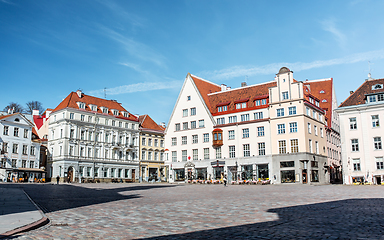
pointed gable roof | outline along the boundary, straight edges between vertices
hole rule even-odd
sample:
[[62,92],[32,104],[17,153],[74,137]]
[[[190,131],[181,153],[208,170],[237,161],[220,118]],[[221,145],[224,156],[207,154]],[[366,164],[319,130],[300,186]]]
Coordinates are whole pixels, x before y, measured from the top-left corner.
[[339,107],[344,107],[358,105],[365,104],[366,102],[366,95],[369,94],[376,93],[380,93],[384,92],[384,89],[372,90],[372,86],[377,85],[375,84],[380,84],[384,85],[384,79],[371,79],[373,80],[368,80],[366,81],[353,93],[344,101],[341,103]]
[[[104,107],[108,108],[108,114],[106,115],[114,116],[118,118],[130,120],[134,121],[138,121],[138,118],[132,114],[129,114],[129,117],[127,118],[123,116],[122,112],[128,112],[126,109],[121,106],[121,104],[113,100],[108,100],[87,95],[82,93],[80,98],[78,94],[75,92],[71,92],[53,111],[53,112],[66,108],[70,108],[77,109],[82,111],[95,112],[90,109],[89,104],[97,106],[97,110],[96,112],[100,114],[105,114],[107,113],[103,113],[100,107]],[[81,102],[86,104],[85,111],[84,109],[80,109],[77,103]],[[116,116],[109,110],[114,109],[119,111],[119,115]]]
[[143,130],[152,130],[164,132],[164,128],[160,126],[148,115],[140,115],[139,117],[139,121],[140,125]]
[[310,85],[309,89],[310,93],[319,100],[320,108],[321,108],[326,111],[327,123],[329,127],[331,127],[332,121],[332,110],[332,104],[333,98],[332,100],[333,92],[333,81],[332,77],[327,79],[315,80],[311,81],[307,81],[303,82],[304,87]]
[[213,109],[212,108],[209,101],[208,94],[221,91],[221,87],[218,85],[210,82],[206,80],[200,78],[191,74],[189,74],[194,82],[198,90],[209,110]]
[[25,122],[31,126],[33,126],[35,125],[22,114],[20,113],[12,113],[14,114],[4,115],[0,116],[0,120],[6,119],[7,118],[11,118],[13,116],[19,115]]

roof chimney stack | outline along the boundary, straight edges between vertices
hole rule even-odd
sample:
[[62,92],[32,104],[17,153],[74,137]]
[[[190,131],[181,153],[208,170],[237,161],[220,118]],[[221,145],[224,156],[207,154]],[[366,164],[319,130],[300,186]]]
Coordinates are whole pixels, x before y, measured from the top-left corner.
[[76,91],[77,94],[80,99],[82,96],[82,91],[80,89]]
[[247,83],[246,82],[242,82],[241,85],[241,87],[246,87],[247,85]]
[[352,95],[354,92],[355,91],[350,91],[350,95]]
[[39,115],[39,110],[33,109],[33,111],[32,115],[35,116]]
[[226,91],[227,90],[227,86],[225,84],[221,84],[221,91]]
[[164,128],[166,128],[166,126],[165,122],[161,122],[160,125]]

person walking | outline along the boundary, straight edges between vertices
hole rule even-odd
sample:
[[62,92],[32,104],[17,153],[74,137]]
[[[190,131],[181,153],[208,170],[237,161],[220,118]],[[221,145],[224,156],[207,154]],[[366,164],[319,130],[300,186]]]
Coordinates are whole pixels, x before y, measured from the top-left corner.
[[227,177],[225,174],[223,178],[224,186],[225,188],[227,184]]
[[60,178],[58,174],[57,176],[56,179],[57,180],[57,184],[59,184],[59,182]]

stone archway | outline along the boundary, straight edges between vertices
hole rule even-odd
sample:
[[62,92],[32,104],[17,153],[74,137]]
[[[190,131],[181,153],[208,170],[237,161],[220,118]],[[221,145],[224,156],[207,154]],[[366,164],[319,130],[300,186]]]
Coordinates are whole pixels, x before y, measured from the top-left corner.
[[74,181],[74,169],[72,166],[68,168],[68,172],[67,177],[68,183],[72,183],[70,182]]

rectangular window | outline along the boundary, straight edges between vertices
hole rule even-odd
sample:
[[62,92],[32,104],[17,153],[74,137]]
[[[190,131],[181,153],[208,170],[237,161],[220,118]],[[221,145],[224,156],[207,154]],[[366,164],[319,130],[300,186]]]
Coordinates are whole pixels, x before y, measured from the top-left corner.
[[177,162],[177,152],[176,151],[172,151],[172,162]]
[[205,120],[199,120],[199,128],[203,128],[205,126],[204,121]]
[[24,129],[24,138],[28,138],[28,129]]
[[19,136],[19,129],[20,128],[16,127],[14,129],[14,136],[17,137]]
[[306,111],[306,115],[309,116],[310,116],[310,110],[307,106]]
[[257,112],[255,113],[254,114],[254,118],[255,120],[262,119],[263,119],[263,112]]
[[313,111],[313,118],[316,119],[316,113],[317,112]]
[[369,102],[376,102],[376,95],[372,95],[370,96],[369,97]]
[[233,130],[229,130],[228,133],[228,137],[231,141],[231,139],[235,139],[235,131]]
[[276,110],[277,112],[277,117],[280,117],[284,116],[284,108],[281,108]]
[[182,140],[181,144],[184,145],[188,144],[187,143],[187,136],[182,136]]
[[222,111],[227,111],[227,107],[229,106],[222,106]]
[[356,152],[360,150],[359,149],[358,139],[351,139],[352,152]]
[[205,148],[203,149],[204,151],[204,159],[209,159],[209,148]]
[[247,129],[242,129],[243,133],[243,138],[249,138],[249,128],[245,128]]
[[34,161],[30,161],[30,168],[34,168]]
[[279,147],[279,154],[285,154],[286,152],[286,141],[284,140],[280,140],[278,141]]
[[262,99],[261,102],[262,105],[266,105],[267,104],[267,100],[266,99]]
[[222,106],[219,106],[217,109],[218,112],[222,112]]
[[288,95],[288,91],[284,91],[286,92],[282,92],[282,98],[283,100],[287,100],[289,98]]
[[294,123],[289,123],[290,127],[290,133],[294,133],[297,132],[297,122],[292,122]]
[[22,160],[22,168],[26,168],[26,160]]
[[315,141],[315,150],[316,154],[319,154],[319,146],[318,141]]
[[194,149],[192,150],[193,152],[193,160],[196,160],[194,161],[198,160],[198,149]]
[[81,121],[84,121],[85,117],[85,115],[81,115]]
[[284,134],[285,132],[285,124],[279,124],[277,125],[278,129],[278,134]]
[[224,124],[225,124],[225,118],[223,117],[221,118],[217,118],[217,125]]
[[250,145],[248,144],[244,144],[243,147],[243,156],[245,157],[249,157],[250,155]]
[[280,168],[283,168],[294,167],[294,161],[284,161],[280,162]]
[[314,125],[314,130],[316,137],[318,134],[317,127],[318,126]]
[[187,130],[188,128],[188,122],[184,122],[183,125],[183,130]]
[[221,147],[217,147],[219,148],[216,148],[216,157],[217,159],[221,159],[222,158],[222,154]]
[[237,121],[237,116],[231,116],[227,119],[229,119],[229,123],[236,123]]
[[196,114],[196,108],[191,108],[190,110],[190,114],[191,116],[195,116]]
[[378,101],[384,101],[384,94],[378,94],[377,97],[378,97]]
[[311,123],[308,123],[308,133],[311,134]]
[[259,144],[258,142],[258,147],[259,155],[265,155],[265,143],[264,142],[260,142]]
[[258,133],[258,135],[259,137],[264,136],[265,132],[264,134],[264,127],[263,126],[261,127],[257,127]]
[[350,121],[350,129],[352,130],[357,129],[357,122],[356,118],[351,118],[349,119]]
[[229,158],[235,158],[235,146],[229,146]]
[[13,148],[12,153],[17,154],[18,152],[18,144],[13,144]]
[[381,137],[374,137],[374,149],[377,150],[381,150],[382,148],[382,146]]
[[160,140],[160,147],[164,147],[164,140]]
[[157,147],[158,147],[158,139],[154,139],[154,146]]
[[191,129],[196,129],[196,121],[191,121]]
[[24,155],[28,155],[28,146],[27,145],[23,145],[22,155],[23,154]]
[[183,109],[183,117],[187,117],[188,115],[188,109]]
[[383,170],[384,168],[384,166],[383,157],[377,157],[375,158],[376,162],[376,166],[378,170]]
[[174,146],[178,145],[177,144],[177,138],[176,137],[172,137],[171,145]]
[[175,126],[175,131],[180,131],[180,123],[176,123]]
[[289,112],[289,115],[295,115],[296,113],[296,106],[292,106],[294,107],[290,107],[288,108]]
[[242,116],[241,114],[241,119],[242,123],[244,121],[249,121],[249,114],[244,114]]
[[292,139],[290,140],[291,144],[291,153],[298,153],[298,139]]
[[148,138],[148,146],[152,146],[152,139],[150,138]]
[[375,129],[375,127],[379,127],[379,116],[378,115],[374,115],[370,117],[372,117],[372,125]]
[[74,118],[74,113],[70,113],[70,119],[73,120]]
[[320,128],[320,134],[323,139],[323,128]]
[[35,156],[35,146],[31,146],[30,151],[30,155]]
[[209,142],[209,134],[208,133],[204,133],[203,136],[203,141],[205,142]]
[[9,133],[9,127],[8,126],[4,126],[3,135],[8,135]]
[[198,143],[198,135],[192,135],[192,143]]
[[312,141],[313,140],[309,139],[309,152],[312,153]]
[[256,100],[255,102],[255,106],[260,106],[261,102],[260,100]]
[[354,171],[361,171],[360,163],[360,159],[353,159],[352,161],[353,163]]
[[182,161],[187,161],[187,150],[182,150]]

